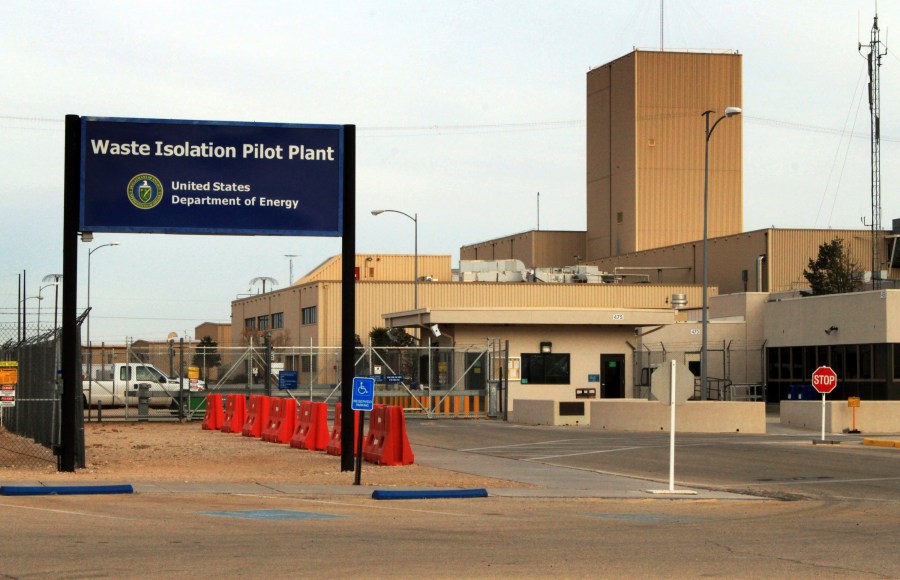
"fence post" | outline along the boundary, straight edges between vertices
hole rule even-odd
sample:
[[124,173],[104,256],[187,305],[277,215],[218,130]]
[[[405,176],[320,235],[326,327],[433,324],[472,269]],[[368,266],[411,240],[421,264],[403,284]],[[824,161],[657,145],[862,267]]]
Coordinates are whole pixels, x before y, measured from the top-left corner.
[[264,347],[265,363],[263,364],[265,375],[264,387],[266,396],[270,397],[272,396],[271,377],[271,371],[272,349],[269,332],[267,329],[264,334]]
[[185,369],[184,364],[184,339],[182,336],[179,340],[179,420],[183,422],[186,418],[184,402],[184,374]]

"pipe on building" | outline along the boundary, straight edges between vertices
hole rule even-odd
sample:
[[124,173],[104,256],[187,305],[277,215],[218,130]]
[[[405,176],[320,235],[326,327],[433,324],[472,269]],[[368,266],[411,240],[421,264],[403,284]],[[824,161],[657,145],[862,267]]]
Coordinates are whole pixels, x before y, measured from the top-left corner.
[[762,263],[766,258],[766,254],[761,254],[756,257],[756,292],[762,292]]

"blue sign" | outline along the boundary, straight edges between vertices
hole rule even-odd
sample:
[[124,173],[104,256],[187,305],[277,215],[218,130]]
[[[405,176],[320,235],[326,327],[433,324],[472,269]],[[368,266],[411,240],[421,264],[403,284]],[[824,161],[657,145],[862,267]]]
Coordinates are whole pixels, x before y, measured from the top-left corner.
[[296,390],[298,385],[298,371],[288,371],[280,370],[278,376],[278,381],[279,379],[278,388],[281,390]]
[[366,377],[354,377],[351,400],[351,410],[356,411],[372,411],[374,403],[375,383],[374,379]]
[[588,382],[600,382],[600,375],[598,374],[589,374],[588,377]]
[[81,192],[80,225],[81,232],[108,232],[327,236],[342,236],[344,133],[341,125],[305,125],[82,117],[81,122]]
[[385,379],[387,383],[399,383],[403,382],[405,376],[401,375],[387,375],[386,374]]

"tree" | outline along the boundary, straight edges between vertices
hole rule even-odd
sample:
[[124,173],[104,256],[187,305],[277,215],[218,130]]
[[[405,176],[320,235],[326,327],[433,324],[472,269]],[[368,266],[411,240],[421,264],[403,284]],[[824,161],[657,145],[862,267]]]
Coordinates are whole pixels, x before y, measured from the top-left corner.
[[204,336],[199,342],[192,359],[192,365],[204,368],[203,380],[208,380],[208,369],[212,367],[217,367],[221,365],[221,356],[217,350],[217,342],[212,340],[210,336]]
[[375,327],[369,332],[370,345],[373,347],[394,347],[415,346],[415,337],[409,334],[402,328],[393,328]]
[[853,292],[859,290],[862,284],[862,272],[859,266],[853,262],[845,251],[842,238],[835,238],[830,242],[820,245],[818,257],[814,260],[810,258],[807,269],[802,273],[810,285],[811,295],[823,295]]
[[394,328],[374,327],[369,334],[370,345],[374,347],[377,358],[387,366],[391,374],[399,374],[409,377],[414,377],[413,369],[416,358],[416,351],[410,348],[392,349],[384,349],[384,347],[412,347],[416,345],[416,339],[401,328]]

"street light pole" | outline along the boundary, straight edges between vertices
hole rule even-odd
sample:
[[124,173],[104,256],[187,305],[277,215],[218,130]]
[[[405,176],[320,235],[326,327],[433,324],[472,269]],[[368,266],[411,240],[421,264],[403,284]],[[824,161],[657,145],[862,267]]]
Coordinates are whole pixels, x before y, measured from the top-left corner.
[[56,332],[58,325],[58,299],[60,282],[62,278],[62,274],[51,274],[46,276],[42,280],[42,282],[52,282],[55,287],[54,296],[54,332]]
[[410,215],[401,211],[389,209],[379,209],[371,211],[371,214],[375,216],[388,212],[393,213],[397,213],[406,217],[413,221],[414,225],[414,310],[418,310],[418,283],[419,279],[418,272],[418,251],[417,247],[418,243],[417,224],[417,213]]
[[42,294],[43,289],[53,286],[58,286],[58,281],[53,283],[44,285],[39,287],[38,297],[38,310],[37,325],[38,335],[40,335],[40,324],[41,304],[43,299]]
[[703,252],[702,261],[703,276],[702,281],[702,330],[701,353],[701,401],[709,399],[708,373],[708,324],[709,320],[708,305],[708,232],[709,194],[708,190],[709,174],[709,143],[711,135],[717,126],[723,119],[741,114],[741,108],[735,107],[727,107],[724,114],[719,117],[710,127],[710,115],[716,111],[708,110],[701,114],[705,117],[705,149],[704,172]]
[[110,242],[99,246],[88,251],[87,282],[87,295],[86,340],[88,348],[88,381],[93,380],[92,373],[92,351],[90,339],[90,328],[91,312],[90,299],[91,277],[91,257],[93,253],[102,248],[109,246],[113,246],[120,245],[116,242]]
[[[38,313],[38,323],[39,325],[40,311],[40,302],[41,298],[38,296],[29,296],[22,299],[20,303],[20,307],[22,312],[22,341],[25,341],[27,338],[27,329],[25,320],[25,316],[27,305],[27,300],[31,299],[35,299],[39,300]],[[38,331],[39,334],[39,328]]]

